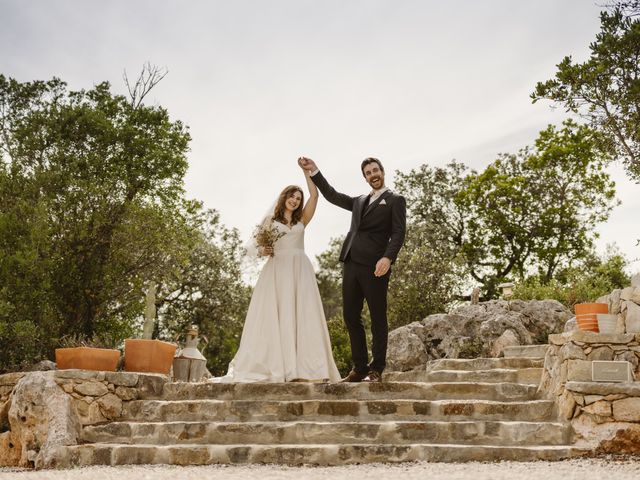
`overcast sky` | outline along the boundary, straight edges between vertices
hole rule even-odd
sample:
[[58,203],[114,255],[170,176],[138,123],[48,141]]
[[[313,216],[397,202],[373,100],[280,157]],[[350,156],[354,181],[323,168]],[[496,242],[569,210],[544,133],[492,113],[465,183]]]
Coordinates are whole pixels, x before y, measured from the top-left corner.
[[[61,77],[74,89],[87,88],[108,79],[116,92],[125,93],[122,71],[134,77],[147,60],[170,71],[153,92],[149,101],[167,107],[172,117],[189,125],[192,139],[186,187],[189,195],[220,211],[225,225],[239,228],[245,237],[284,186],[305,181],[295,162],[300,154],[313,158],[336,189],[355,195],[369,191],[359,171],[360,160],[370,155],[382,159],[387,171],[387,184],[392,186],[394,170],[406,172],[423,164],[442,166],[453,158],[480,170],[502,152],[513,152],[534,142],[538,132],[550,123],[561,124],[563,112],[545,102],[532,104],[529,98],[536,82],[553,77],[556,64],[567,54],[582,62],[599,28],[598,5],[592,0],[413,0],[269,0],[185,1],[0,0],[0,73],[23,81]],[[611,166],[622,205],[615,209],[608,223],[600,227],[599,251],[614,241],[631,260],[639,258],[637,219],[640,197],[620,166]],[[305,239],[311,258],[326,249],[330,238],[347,232],[350,214],[322,200]],[[640,270],[639,260],[630,269]]]

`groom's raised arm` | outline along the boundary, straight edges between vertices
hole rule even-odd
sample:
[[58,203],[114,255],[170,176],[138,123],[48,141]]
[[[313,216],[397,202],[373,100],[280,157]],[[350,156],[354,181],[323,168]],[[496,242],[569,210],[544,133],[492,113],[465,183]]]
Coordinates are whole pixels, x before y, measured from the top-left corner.
[[317,171],[311,174],[311,179],[318,188],[327,201],[335,205],[350,211],[352,211],[355,200],[355,198],[345,194],[338,192],[329,184],[320,171]]

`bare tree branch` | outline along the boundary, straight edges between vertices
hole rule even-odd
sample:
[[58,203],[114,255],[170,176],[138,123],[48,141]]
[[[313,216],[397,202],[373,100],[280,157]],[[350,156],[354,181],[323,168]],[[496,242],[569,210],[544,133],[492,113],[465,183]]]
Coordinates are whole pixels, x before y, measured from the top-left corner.
[[137,78],[135,83],[132,87],[125,69],[123,74],[123,78],[128,91],[131,102],[131,106],[136,109],[140,106],[148,93],[168,74],[168,70],[166,67],[162,68],[151,64],[150,62],[146,62]]

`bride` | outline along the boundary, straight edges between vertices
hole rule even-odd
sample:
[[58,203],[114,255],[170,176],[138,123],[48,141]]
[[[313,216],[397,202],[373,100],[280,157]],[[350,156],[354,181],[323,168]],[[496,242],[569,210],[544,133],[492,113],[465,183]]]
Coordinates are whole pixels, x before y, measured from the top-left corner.
[[330,340],[313,266],[304,251],[304,233],[315,212],[318,199],[318,190],[305,169],[306,183],[311,196],[305,205],[303,191],[298,186],[288,186],[280,194],[273,212],[266,218],[265,227],[277,230],[277,239],[272,247],[266,246],[256,247],[259,255],[269,257],[260,274],[254,289],[246,317],[239,348],[224,377],[213,378],[213,382],[276,382],[299,381],[340,381],[340,376],[333,359]]

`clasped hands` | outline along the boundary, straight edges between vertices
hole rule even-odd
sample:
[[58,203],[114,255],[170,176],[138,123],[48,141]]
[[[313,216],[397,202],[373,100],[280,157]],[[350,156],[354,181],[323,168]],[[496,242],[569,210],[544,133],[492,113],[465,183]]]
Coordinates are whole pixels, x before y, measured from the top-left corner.
[[317,165],[316,164],[313,160],[306,157],[299,157],[297,161],[299,166],[304,170],[305,170],[305,173],[310,173],[317,169]]

